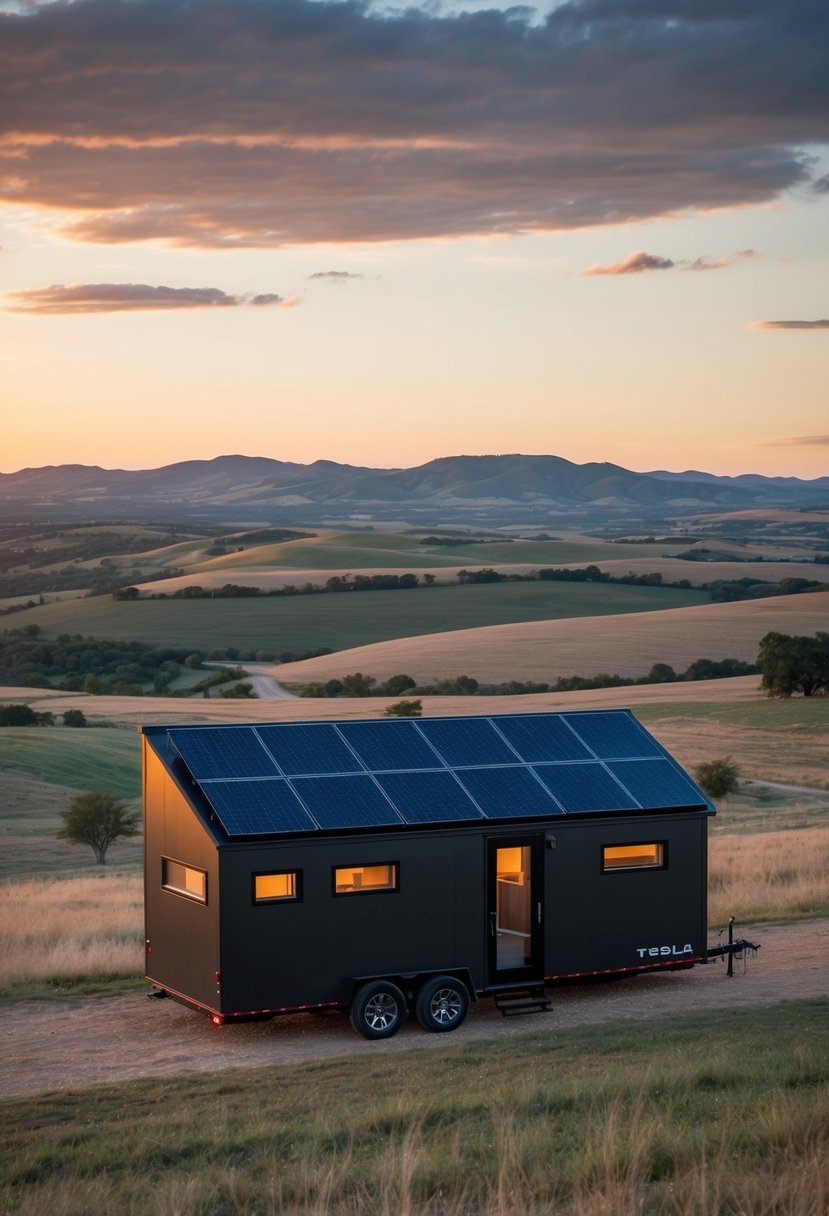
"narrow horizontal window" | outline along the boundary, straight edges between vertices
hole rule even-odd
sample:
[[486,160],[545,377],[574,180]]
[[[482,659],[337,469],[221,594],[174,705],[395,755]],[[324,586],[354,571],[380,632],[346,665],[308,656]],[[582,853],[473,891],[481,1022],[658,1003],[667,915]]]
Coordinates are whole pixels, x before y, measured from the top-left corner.
[[622,870],[648,868],[663,868],[665,864],[665,842],[654,842],[625,845],[604,846],[602,852],[602,868],[603,872]]
[[301,899],[301,871],[296,871],[258,873],[253,875],[253,899],[256,904],[297,901]]
[[202,903],[207,903],[207,875],[204,871],[167,858],[162,858],[162,886],[166,889],[188,897]]
[[374,891],[396,891],[398,887],[398,862],[369,865],[359,865],[335,868],[334,873],[334,894],[349,894],[366,893]]

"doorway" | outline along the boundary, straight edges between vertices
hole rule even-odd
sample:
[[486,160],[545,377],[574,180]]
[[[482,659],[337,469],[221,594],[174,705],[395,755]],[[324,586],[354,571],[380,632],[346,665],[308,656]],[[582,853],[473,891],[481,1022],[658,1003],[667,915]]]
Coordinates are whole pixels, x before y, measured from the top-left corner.
[[542,841],[537,837],[514,837],[489,841],[488,921],[489,939],[489,983],[494,984],[534,981],[543,978],[543,918]]

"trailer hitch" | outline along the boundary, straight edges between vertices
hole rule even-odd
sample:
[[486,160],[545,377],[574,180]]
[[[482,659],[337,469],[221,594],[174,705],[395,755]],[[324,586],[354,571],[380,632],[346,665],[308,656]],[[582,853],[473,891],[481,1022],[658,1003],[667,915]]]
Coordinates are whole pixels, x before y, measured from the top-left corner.
[[[735,956],[742,960],[746,958],[747,952],[756,953],[761,946],[741,938],[735,940],[733,930],[735,919],[732,915],[728,923],[728,942],[718,946],[707,948],[707,960],[718,957],[728,956],[727,975],[732,978],[734,974],[733,964]],[[724,930],[720,928],[718,936],[721,936]]]

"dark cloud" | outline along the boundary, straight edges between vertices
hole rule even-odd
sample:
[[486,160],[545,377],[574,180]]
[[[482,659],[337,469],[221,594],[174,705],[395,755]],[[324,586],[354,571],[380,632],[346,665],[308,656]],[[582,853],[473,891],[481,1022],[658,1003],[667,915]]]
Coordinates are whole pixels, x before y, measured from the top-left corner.
[[635,251],[619,262],[609,264],[604,266],[596,264],[586,268],[580,273],[585,277],[612,275],[622,275],[635,274],[659,270],[667,270],[673,268],[675,263],[670,259],[647,253],[643,251]]
[[73,284],[7,292],[7,310],[32,315],[66,315],[131,311],[162,311],[166,310],[235,307],[243,304],[291,306],[296,301],[291,297],[283,297],[274,294],[254,296],[233,296],[215,288],[177,288],[139,284]]
[[829,329],[829,319],[818,319],[816,320],[768,320],[749,323],[749,329],[760,330],[822,330]]
[[156,240],[199,247],[266,246],[321,240],[368,240],[565,229],[767,201],[810,177],[812,163],[802,147],[825,139],[829,109],[829,6],[818,0],[569,0],[535,25],[526,9],[474,11],[445,17],[414,8],[381,15],[357,0],[321,4],[309,0],[61,0],[21,15],[5,14],[0,52],[0,106],[6,137],[0,144],[0,198],[71,213],[66,234],[91,241]]

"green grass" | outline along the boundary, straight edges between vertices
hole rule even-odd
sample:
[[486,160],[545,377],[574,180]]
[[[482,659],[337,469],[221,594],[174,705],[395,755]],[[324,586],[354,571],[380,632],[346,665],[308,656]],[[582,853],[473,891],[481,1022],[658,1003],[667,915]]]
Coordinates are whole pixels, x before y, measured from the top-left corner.
[[227,564],[258,565],[266,555],[270,565],[320,570],[457,566],[476,568],[483,565],[522,564],[553,566],[576,562],[588,564],[615,559],[659,557],[682,546],[617,545],[586,539],[563,541],[522,541],[430,546],[421,544],[417,536],[391,532],[363,533],[346,531],[322,537],[314,542],[300,541],[250,550],[227,557]]
[[145,1080],[8,1101],[0,1106],[0,1207],[6,1212],[29,1216],[86,1216],[89,1212],[128,1213],[132,1216],[270,1216],[277,1213],[394,1216],[513,1216],[518,1213],[559,1216],[823,1216],[827,1191],[827,1002],[812,999],[753,1010],[729,1009],[594,1027],[384,1054],[382,1046],[357,1045],[351,1059]]
[[48,638],[64,633],[118,640],[138,640],[158,646],[191,646],[209,651],[221,647],[298,652],[325,646],[337,650],[395,638],[512,622],[652,611],[709,602],[706,592],[671,588],[535,582],[478,586],[450,585],[404,591],[378,591],[277,598],[113,601],[109,596],[45,605],[14,616],[15,629],[36,622]]
[[[635,714],[644,724],[656,724],[663,719],[708,720],[714,719],[738,727],[757,729],[792,730],[829,730],[829,697],[795,697],[787,699],[769,698],[765,700],[724,702],[716,700],[716,682],[711,682],[712,700],[703,702],[692,701],[636,705]],[[758,674],[757,685],[761,682]]]
[[71,728],[28,727],[24,728],[0,728],[0,770],[32,774],[42,781],[79,790],[95,789],[109,792],[126,799],[136,798],[141,792],[141,749],[137,732],[133,729],[99,727]]

